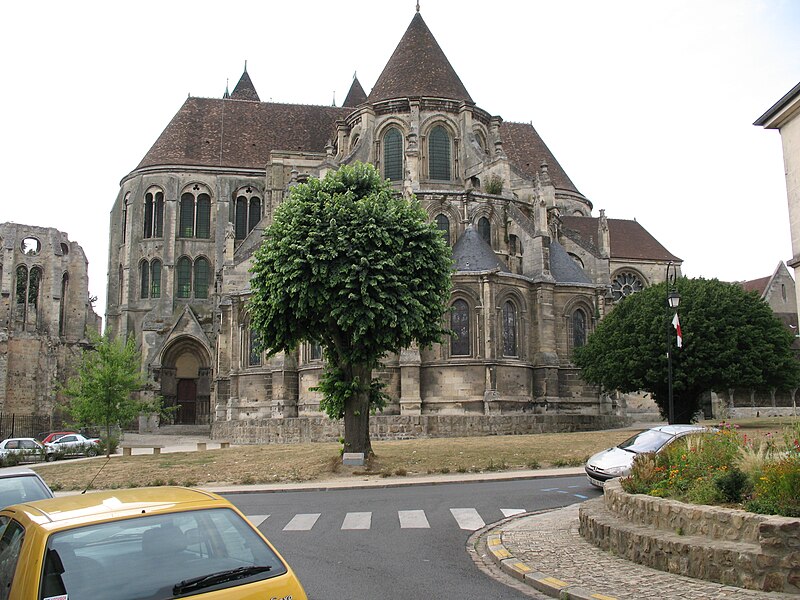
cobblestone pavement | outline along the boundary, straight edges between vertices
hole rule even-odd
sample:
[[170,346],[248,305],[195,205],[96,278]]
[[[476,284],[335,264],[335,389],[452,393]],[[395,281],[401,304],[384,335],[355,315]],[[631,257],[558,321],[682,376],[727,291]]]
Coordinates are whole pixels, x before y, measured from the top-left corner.
[[517,570],[516,577],[554,597],[563,591],[570,593],[561,597],[607,600],[655,600],[678,599],[705,600],[738,599],[745,600],[798,598],[794,595],[748,590],[667,573],[636,564],[601,550],[583,539],[578,532],[578,504],[544,513],[524,515],[505,521],[484,534],[491,550],[494,538],[494,560],[504,566],[503,570],[512,574],[506,567]]

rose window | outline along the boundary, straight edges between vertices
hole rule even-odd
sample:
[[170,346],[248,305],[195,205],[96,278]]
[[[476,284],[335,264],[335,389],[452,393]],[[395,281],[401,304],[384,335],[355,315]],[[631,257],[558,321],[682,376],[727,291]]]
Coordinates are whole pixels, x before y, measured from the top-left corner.
[[644,288],[644,284],[638,275],[632,272],[623,272],[615,276],[612,282],[612,294],[615,302],[629,295],[640,291]]

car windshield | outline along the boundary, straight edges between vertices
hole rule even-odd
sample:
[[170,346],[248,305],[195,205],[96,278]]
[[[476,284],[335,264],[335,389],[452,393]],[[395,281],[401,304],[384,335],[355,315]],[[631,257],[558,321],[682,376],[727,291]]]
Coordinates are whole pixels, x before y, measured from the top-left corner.
[[139,517],[77,528],[53,534],[47,542],[39,599],[65,596],[71,598],[113,598],[117,600],[161,600],[235,586],[277,576],[287,572],[287,568],[270,548],[234,510],[221,508]]
[[40,479],[34,475],[20,475],[22,476],[6,477],[0,478],[0,509],[15,504],[49,498],[53,497],[52,493]]
[[618,445],[619,448],[635,453],[658,452],[673,436],[663,432],[651,429],[639,433]]

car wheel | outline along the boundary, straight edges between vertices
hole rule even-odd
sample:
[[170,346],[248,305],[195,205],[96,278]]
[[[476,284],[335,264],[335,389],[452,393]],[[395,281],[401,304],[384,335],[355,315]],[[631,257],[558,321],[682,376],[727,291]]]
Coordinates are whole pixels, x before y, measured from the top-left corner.
[[54,453],[52,453],[46,455],[45,460],[48,462],[52,462],[56,460],[56,457]]
[[91,448],[87,449],[86,454],[89,457],[93,457],[97,456],[99,452],[96,448]]

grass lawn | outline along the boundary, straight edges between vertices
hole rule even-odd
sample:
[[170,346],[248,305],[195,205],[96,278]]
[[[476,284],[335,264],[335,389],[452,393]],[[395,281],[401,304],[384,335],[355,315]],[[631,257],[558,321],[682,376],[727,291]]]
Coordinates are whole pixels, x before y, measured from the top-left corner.
[[[115,456],[104,466],[105,458],[75,461],[61,461],[35,466],[36,470],[54,490],[83,490],[96,475],[92,489],[168,485],[255,484],[339,479],[369,474],[390,477],[465,472],[507,471],[567,466],[581,466],[591,454],[614,445],[630,437],[635,432],[627,429],[572,433],[427,439],[395,441],[373,441],[374,459],[363,469],[341,468],[338,443],[325,443],[237,446],[228,449],[172,453],[157,455]],[[761,418],[733,421],[750,436],[779,431],[791,420],[787,418]]]

